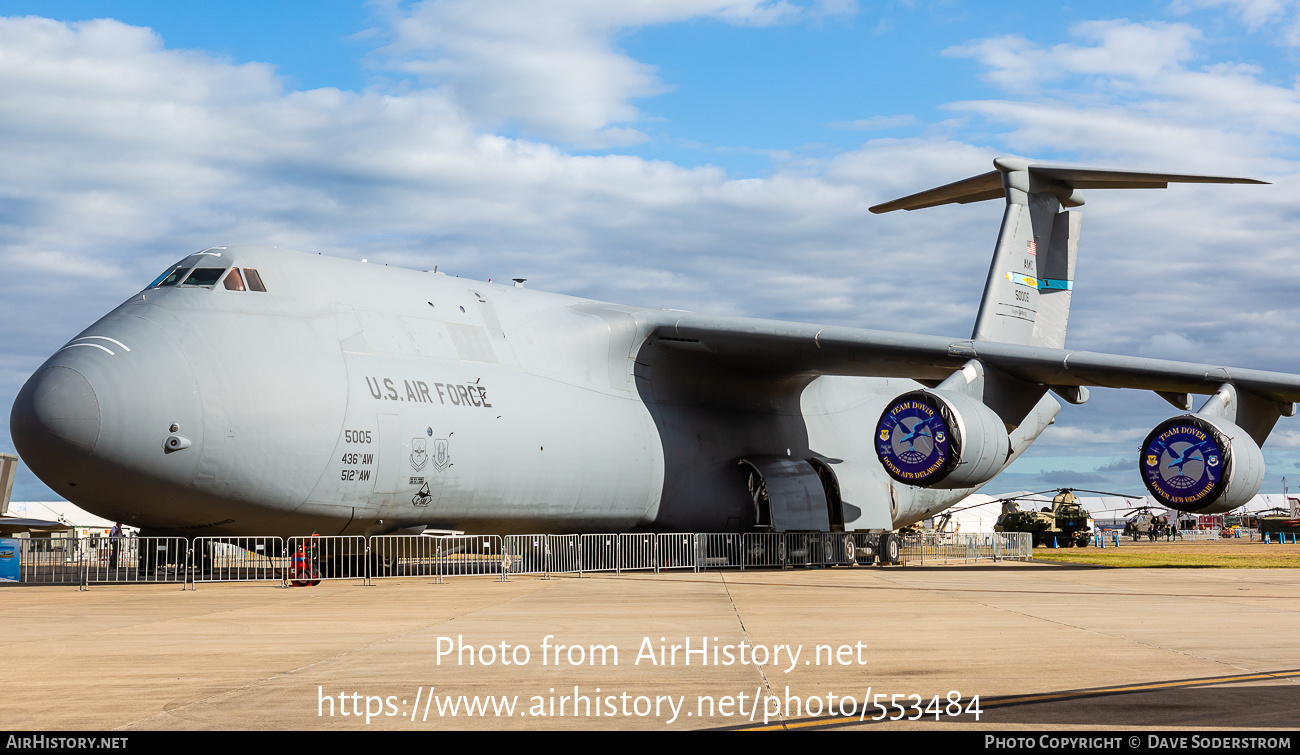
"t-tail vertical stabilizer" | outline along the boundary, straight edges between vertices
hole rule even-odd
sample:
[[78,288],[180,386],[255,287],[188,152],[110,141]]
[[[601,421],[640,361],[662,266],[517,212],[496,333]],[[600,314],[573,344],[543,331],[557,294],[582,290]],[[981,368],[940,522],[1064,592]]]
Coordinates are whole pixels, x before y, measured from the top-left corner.
[[[1171,183],[1266,183],[1254,179],[1087,168],[1036,164],[1020,158],[1001,157],[994,160],[996,170],[869,208],[874,213],[918,209],[953,203],[967,203],[1005,197],[1006,207],[971,340],[1064,349],[1081,223],[1081,213],[1070,209],[1084,205],[1082,189],[1165,188]],[[984,400],[1013,427],[1044,391],[992,371],[1004,387],[986,386]],[[1081,403],[1088,397],[1085,388],[1073,391],[1053,389],[1070,403]]]
[[965,203],[1005,197],[1006,207],[972,338],[976,340],[1064,348],[1080,227],[1081,213],[1067,209],[1083,205],[1082,189],[1166,188],[1169,183],[1235,183],[1260,184],[1265,182],[1242,178],[1084,168],[1036,164],[1019,158],[1001,157],[994,160],[994,171],[869,208],[874,213],[918,209],[952,203]]

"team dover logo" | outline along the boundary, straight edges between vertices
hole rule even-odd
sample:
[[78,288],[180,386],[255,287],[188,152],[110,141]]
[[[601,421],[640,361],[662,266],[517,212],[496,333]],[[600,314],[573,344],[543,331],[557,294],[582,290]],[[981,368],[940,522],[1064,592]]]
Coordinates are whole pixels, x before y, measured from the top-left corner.
[[1144,465],[1144,481],[1155,497],[1166,503],[1177,504],[1191,504],[1209,500],[1217,490],[1222,474],[1221,462],[1222,451],[1207,429],[1192,421],[1177,421],[1158,426],[1148,437],[1143,449]]
[[910,395],[892,404],[882,416],[877,429],[877,453],[887,472],[897,480],[913,484],[925,484],[943,476],[947,466],[950,450],[947,428],[936,407],[919,395]]

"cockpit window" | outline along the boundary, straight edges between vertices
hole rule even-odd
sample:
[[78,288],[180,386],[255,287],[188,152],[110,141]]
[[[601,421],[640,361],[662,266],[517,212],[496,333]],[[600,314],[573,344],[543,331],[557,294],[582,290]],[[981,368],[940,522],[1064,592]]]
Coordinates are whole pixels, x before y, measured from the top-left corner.
[[196,268],[184,281],[181,285],[186,286],[192,286],[213,287],[225,272],[225,268]]
[[257,270],[250,268],[244,268],[244,272],[249,290],[254,291],[263,292],[267,291]]
[[151,288],[165,286],[174,286],[189,272],[190,268],[180,266],[176,266],[163,273],[152,283],[146,288]]
[[226,290],[240,291],[244,291],[245,287],[239,268],[232,268],[224,281],[224,286]]

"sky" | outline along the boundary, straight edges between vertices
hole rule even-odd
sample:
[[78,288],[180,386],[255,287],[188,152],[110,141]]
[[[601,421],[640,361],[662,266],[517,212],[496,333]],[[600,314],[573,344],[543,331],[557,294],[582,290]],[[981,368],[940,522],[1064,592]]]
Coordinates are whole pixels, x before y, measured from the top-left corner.
[[[999,201],[872,216],[873,204],[987,171],[999,154],[1087,166],[1244,176],[1271,182],[1266,186],[1178,186],[1162,191],[1093,191],[1087,197],[1067,347],[1299,373],[1300,193],[1300,4],[1292,0],[1185,0],[1042,6],[1011,2],[802,0],[531,0],[209,3],[0,0],[0,451],[13,453],[7,411],[25,379],[66,341],[192,251],[224,243],[258,243],[482,278],[527,277],[530,287],[619,303],[960,337],[970,334],[1003,209]],[[1066,406],[1041,441],[983,492],[1061,487],[1142,493],[1135,452],[1147,430],[1177,411],[1152,393],[1095,389],[1087,405]],[[1300,486],[1300,419],[1282,419],[1263,449],[1269,469],[1263,493]],[[13,500],[52,500],[58,497],[23,469]]]

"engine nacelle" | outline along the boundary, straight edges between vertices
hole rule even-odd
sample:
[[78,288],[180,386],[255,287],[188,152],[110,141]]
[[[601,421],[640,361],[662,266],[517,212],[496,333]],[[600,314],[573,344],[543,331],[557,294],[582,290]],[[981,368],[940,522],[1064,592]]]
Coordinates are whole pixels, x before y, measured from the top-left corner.
[[926,389],[902,394],[888,404],[877,425],[875,447],[884,468],[893,479],[913,486],[950,489],[972,487],[990,481],[1002,468],[1010,455],[1010,440],[1004,424],[1000,417],[982,402],[966,395],[944,390]]
[[1244,430],[1223,418],[1197,414],[1188,414],[1172,418],[1157,425],[1142,443],[1139,462],[1144,483],[1154,498],[1169,508],[1203,514],[1223,513],[1249,502],[1262,486],[1265,467],[1261,449]]

